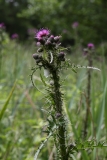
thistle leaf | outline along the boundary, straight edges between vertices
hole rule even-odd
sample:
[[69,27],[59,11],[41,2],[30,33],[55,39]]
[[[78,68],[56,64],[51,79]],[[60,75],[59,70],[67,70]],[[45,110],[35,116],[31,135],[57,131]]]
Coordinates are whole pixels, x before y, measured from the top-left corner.
[[78,73],[77,72],[73,67],[72,70],[74,73]]
[[101,71],[100,69],[95,67],[87,66],[75,65],[75,68],[83,68],[92,69],[96,70]]
[[41,81],[42,81],[45,86],[47,86],[46,82],[45,81],[42,76],[42,74],[40,74]]
[[47,137],[41,144],[35,154],[34,159],[35,160],[37,160],[37,158],[41,150],[44,146],[45,144],[52,135],[54,131],[57,127],[55,125],[52,130]]

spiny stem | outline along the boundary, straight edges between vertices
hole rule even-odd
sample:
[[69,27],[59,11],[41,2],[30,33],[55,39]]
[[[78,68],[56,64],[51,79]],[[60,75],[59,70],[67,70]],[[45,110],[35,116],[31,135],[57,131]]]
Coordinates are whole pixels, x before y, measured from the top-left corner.
[[56,113],[59,113],[60,114],[60,118],[58,120],[60,124],[58,128],[58,139],[60,147],[61,159],[62,160],[68,160],[68,157],[66,155],[66,149],[65,134],[65,128],[64,119],[62,105],[62,95],[60,89],[60,85],[59,83],[60,79],[58,75],[58,70],[57,70],[53,72],[52,73],[52,78],[54,81],[54,90],[53,88],[54,94],[54,100]]

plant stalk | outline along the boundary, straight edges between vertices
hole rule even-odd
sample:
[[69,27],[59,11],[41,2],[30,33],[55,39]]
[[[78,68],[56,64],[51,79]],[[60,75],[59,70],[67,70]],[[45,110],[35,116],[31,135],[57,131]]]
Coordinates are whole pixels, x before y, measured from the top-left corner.
[[62,102],[62,94],[60,90],[60,82],[59,84],[60,80],[60,77],[58,75],[58,70],[54,70],[52,73],[52,78],[54,82],[54,87],[53,89],[54,95],[55,111],[57,115],[57,112],[60,116],[60,118],[58,118],[58,120],[60,124],[58,128],[58,140],[60,148],[61,160],[68,160],[68,157],[65,155],[67,155],[66,152],[66,146],[65,133],[66,129],[65,131],[65,122],[64,124],[65,120],[64,119],[62,105],[63,105]]
[[[88,79],[87,84],[87,90],[86,101],[86,105],[87,109],[86,107],[86,113],[84,127],[84,138],[86,138],[87,134],[88,123],[89,119],[90,110],[91,100],[91,70],[89,69],[87,73],[88,76],[87,81]],[[91,55],[92,54],[88,55],[88,64],[91,68],[92,66],[92,59]]]

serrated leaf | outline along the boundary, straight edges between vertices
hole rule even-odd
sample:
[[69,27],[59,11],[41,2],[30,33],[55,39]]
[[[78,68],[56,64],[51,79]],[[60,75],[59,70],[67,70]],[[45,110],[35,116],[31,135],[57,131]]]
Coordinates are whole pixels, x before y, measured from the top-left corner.
[[73,67],[72,70],[74,73],[78,73],[77,72]]
[[56,126],[54,126],[52,130],[52,132],[50,132],[46,139],[42,142],[35,154],[34,159],[35,160],[37,160],[37,158],[41,150],[45,144],[52,135],[54,131],[56,128]]

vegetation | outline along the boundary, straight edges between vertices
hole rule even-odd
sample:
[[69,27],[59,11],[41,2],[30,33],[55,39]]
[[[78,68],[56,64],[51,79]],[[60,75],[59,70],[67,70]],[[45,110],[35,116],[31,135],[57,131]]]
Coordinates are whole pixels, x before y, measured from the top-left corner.
[[[33,160],[34,158],[38,160],[54,160],[60,158],[56,157],[59,146],[55,147],[55,139],[52,131],[53,123],[49,117],[51,112],[48,100],[50,98],[45,94],[51,93],[48,87],[50,81],[49,77],[45,77],[43,69],[37,71],[33,75],[33,84],[32,82],[31,75],[38,63],[33,59],[34,55],[41,54],[34,42],[34,30],[44,26],[51,29],[55,36],[59,36],[65,48],[61,48],[61,52],[64,52],[64,58],[69,59],[68,63],[64,70],[60,70],[59,76],[60,74],[61,90],[63,104],[64,122],[66,137],[66,141],[68,145],[67,152],[72,157],[68,159],[79,160],[107,160],[107,108],[106,110],[107,102],[107,64],[106,53],[107,49],[106,44],[106,31],[105,29],[100,32],[100,28],[105,28],[105,17],[106,9],[104,9],[107,3],[103,0],[93,1],[86,4],[86,1],[82,0],[81,4],[77,1],[52,1],[52,2],[44,0],[40,3],[37,1],[17,1],[18,5],[17,11],[13,4],[16,1],[6,1],[0,0],[0,9],[7,7],[5,13],[3,9],[3,15],[0,15],[0,95],[0,159],[5,160]],[[14,16],[8,19],[8,12],[14,12],[15,12]],[[27,29],[31,29],[29,36],[26,37]],[[14,9],[8,10],[9,5],[12,5]],[[14,26],[14,30],[10,29],[9,25]],[[69,19],[69,15],[73,15],[70,21]],[[100,9],[101,14],[96,14],[99,10]],[[57,120],[56,113],[53,117]],[[94,25],[99,27],[95,29]],[[65,62],[63,58],[62,63],[66,63]],[[25,7],[29,5],[29,9]],[[83,7],[83,11],[79,9]],[[93,16],[89,16],[91,12]],[[100,22],[100,18],[102,19],[102,23]],[[44,8],[41,6],[48,6]],[[89,32],[91,34],[84,34]],[[68,66],[70,62],[71,67]],[[74,5],[73,9],[70,8]],[[1,23],[1,22],[5,22],[5,24]],[[100,69],[100,71],[94,68]],[[15,33],[12,37],[10,36]],[[85,67],[90,66],[91,68]],[[52,5],[47,5],[49,3]]]
[[[62,34],[63,34],[64,40],[66,37],[66,41],[70,42],[70,45],[73,44],[72,39],[76,40],[75,39],[74,32],[72,26],[72,25],[76,20],[79,24],[78,31],[78,33],[80,37],[80,42],[84,45],[85,45],[91,41],[95,44],[97,45],[102,42],[107,40],[106,20],[107,10],[107,1],[105,0],[91,0],[85,1],[87,0],[81,0],[81,2],[78,0],[73,1],[69,0],[64,1],[56,0],[52,1],[48,0],[42,0],[41,2],[38,0],[0,0],[0,10],[2,14],[0,16],[0,21],[5,23],[6,24],[6,28],[10,36],[14,33],[18,33],[21,40],[25,40],[28,36],[28,29],[31,28],[35,28],[37,29],[45,27],[49,28],[52,32],[53,33],[57,35]],[[67,31],[65,34],[65,30]],[[91,33],[89,34],[86,33]]]

